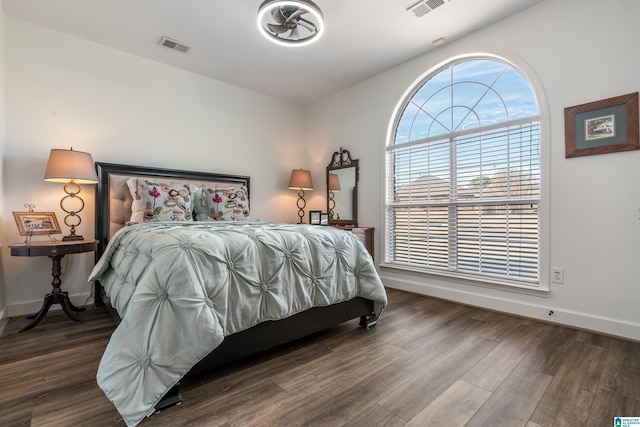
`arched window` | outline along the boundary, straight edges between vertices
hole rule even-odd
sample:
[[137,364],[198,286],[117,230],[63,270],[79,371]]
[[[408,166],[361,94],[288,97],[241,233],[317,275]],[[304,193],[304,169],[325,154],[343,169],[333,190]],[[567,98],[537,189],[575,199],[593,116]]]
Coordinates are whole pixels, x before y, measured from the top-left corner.
[[454,61],[423,79],[403,102],[394,122],[395,132],[386,149],[387,173],[385,264],[398,267],[519,285],[537,287],[539,279],[540,126],[539,108],[534,92],[526,77],[509,63],[493,58],[474,58]]

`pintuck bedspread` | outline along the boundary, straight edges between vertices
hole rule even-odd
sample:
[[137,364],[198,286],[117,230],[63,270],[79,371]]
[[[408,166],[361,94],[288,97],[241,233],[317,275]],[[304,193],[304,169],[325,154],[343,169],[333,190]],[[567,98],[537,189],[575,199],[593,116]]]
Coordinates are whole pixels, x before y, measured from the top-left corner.
[[315,306],[325,306],[360,296],[374,301],[376,317],[386,305],[386,293],[368,253],[354,234],[331,227],[246,222],[226,223],[172,223],[137,224],[121,230],[113,237],[90,276],[90,280],[100,280],[122,320],[108,343],[97,373],[97,382],[130,427],[134,426],[153,413],[155,404],[199,361],[219,345],[226,336],[249,328],[263,321],[282,319]]

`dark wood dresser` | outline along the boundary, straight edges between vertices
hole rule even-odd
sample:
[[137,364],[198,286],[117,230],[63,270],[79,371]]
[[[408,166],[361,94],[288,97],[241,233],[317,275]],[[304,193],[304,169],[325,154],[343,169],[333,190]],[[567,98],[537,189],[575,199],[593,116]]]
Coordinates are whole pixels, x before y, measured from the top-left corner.
[[374,250],[374,232],[375,228],[371,227],[358,227],[356,228],[351,228],[350,231],[357,236],[359,240],[363,243],[365,247],[375,261]]

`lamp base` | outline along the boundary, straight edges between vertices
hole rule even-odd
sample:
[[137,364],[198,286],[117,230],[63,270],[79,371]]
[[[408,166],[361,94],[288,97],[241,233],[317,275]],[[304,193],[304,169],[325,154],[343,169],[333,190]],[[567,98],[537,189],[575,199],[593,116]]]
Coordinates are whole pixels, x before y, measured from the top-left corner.
[[62,240],[65,241],[79,241],[84,240],[84,237],[80,235],[76,235],[75,234],[71,235],[68,235],[63,237]]
[[298,224],[304,224],[303,219],[305,215],[304,210],[306,206],[306,202],[304,198],[305,192],[304,194],[304,190],[300,189],[298,192],[298,196],[299,196],[297,203],[297,207],[299,208],[298,214],[299,218],[299,220]]

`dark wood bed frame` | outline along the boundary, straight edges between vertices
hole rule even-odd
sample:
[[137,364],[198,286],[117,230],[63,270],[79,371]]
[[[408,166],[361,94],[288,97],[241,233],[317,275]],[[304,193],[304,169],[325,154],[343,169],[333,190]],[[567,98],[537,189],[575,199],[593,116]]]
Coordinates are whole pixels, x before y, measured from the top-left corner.
[[[194,375],[220,366],[226,363],[290,342],[355,318],[359,318],[359,326],[366,329],[375,326],[377,318],[375,314],[373,301],[358,297],[351,300],[329,306],[312,308],[282,320],[264,322],[244,331],[226,337],[222,343],[207,356],[191,369],[187,375]],[[96,198],[95,215],[98,246],[96,253],[96,262],[103,253],[110,238],[110,196],[109,179],[110,175],[138,176],[154,178],[174,178],[183,181],[210,181],[243,184],[249,191],[250,178],[245,176],[228,175],[155,168],[96,162],[98,180]],[[166,394],[156,406],[157,411],[182,402],[177,385]],[[102,296],[101,285],[96,280],[94,292],[95,307],[106,306]]]

